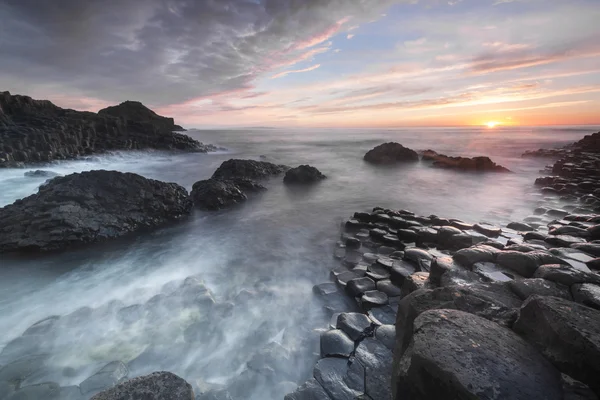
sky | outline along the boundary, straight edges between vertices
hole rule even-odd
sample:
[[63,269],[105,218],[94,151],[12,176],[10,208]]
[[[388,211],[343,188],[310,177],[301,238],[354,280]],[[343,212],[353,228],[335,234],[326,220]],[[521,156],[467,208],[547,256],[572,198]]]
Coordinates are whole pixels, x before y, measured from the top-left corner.
[[127,100],[137,100],[187,127],[268,126],[318,127],[384,127],[411,126],[600,124],[600,0],[87,0],[0,0],[0,89],[51,101],[62,107],[92,111]]

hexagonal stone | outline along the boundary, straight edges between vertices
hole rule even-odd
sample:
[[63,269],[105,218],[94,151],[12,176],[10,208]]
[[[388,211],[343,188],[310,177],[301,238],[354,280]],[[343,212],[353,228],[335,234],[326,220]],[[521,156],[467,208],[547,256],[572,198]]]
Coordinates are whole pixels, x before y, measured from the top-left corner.
[[533,279],[516,280],[508,283],[509,288],[520,298],[524,300],[533,295],[560,297],[570,300],[571,298],[568,287],[557,283],[540,278],[531,278]]
[[374,280],[368,277],[363,277],[359,278],[355,278],[349,281],[346,286],[346,292],[353,297],[357,297],[368,291],[376,289],[376,284]]
[[372,325],[371,321],[366,314],[358,313],[341,313],[338,317],[337,321],[336,328],[341,330],[345,332],[351,339],[355,341],[361,339],[370,332]]
[[354,279],[364,277],[365,273],[362,271],[357,271],[351,270],[353,271],[347,271],[340,274],[336,277],[337,283],[343,287],[345,287],[346,286],[348,282]]
[[313,286],[313,291],[315,294],[322,295],[326,295],[334,293],[338,291],[338,288],[336,284],[332,282],[326,282],[328,283],[324,283]]
[[377,325],[385,325],[394,324],[396,321],[397,311],[397,307],[393,307],[386,305],[387,306],[377,307],[372,309],[368,311],[368,315],[371,320]]
[[364,293],[360,300],[361,306],[364,310],[370,310],[375,307],[380,307],[388,304],[389,300],[388,301],[388,296],[384,293],[377,290],[372,290],[374,291],[369,291]]
[[402,260],[398,260],[393,262],[390,272],[392,282],[401,287],[406,279],[416,271],[416,267],[411,263]]
[[381,342],[372,338],[365,338],[356,349],[356,359],[363,365],[365,374],[365,393],[373,399],[392,399],[392,368],[393,356],[392,351]]
[[429,273],[425,272],[415,272],[404,280],[404,283],[401,289],[402,291],[402,297],[403,297],[415,291],[426,287],[428,283]]
[[340,328],[322,333],[320,337],[320,341],[321,357],[335,356],[344,357],[349,357],[354,350],[354,341],[349,338]]
[[302,385],[297,388],[294,392],[289,394],[285,396],[284,400],[331,400],[330,396],[327,393],[320,383],[313,378],[309,380]]
[[13,393],[6,398],[6,400],[37,400],[41,399],[46,400],[60,400],[60,387],[57,383],[51,382],[47,382],[23,387]]
[[388,295],[388,297],[397,297],[401,295],[401,288],[395,285],[388,279],[384,280],[381,280],[376,283],[377,287],[377,291],[378,290]]
[[575,284],[571,286],[571,292],[573,299],[577,302],[596,309],[600,310],[600,286],[593,284],[586,283],[582,284]]
[[368,266],[366,274],[372,279],[377,281],[386,279],[390,278],[390,274],[387,269],[377,264],[373,264],[369,266]]
[[389,349],[393,351],[395,344],[396,330],[394,325],[390,324],[391,325],[382,325],[376,328],[375,333],[375,338],[380,341]]
[[340,358],[323,358],[316,363],[313,372],[313,377],[317,380],[332,399],[341,400],[352,400],[364,393],[365,386],[364,383],[364,369],[358,361],[350,362],[346,359]]

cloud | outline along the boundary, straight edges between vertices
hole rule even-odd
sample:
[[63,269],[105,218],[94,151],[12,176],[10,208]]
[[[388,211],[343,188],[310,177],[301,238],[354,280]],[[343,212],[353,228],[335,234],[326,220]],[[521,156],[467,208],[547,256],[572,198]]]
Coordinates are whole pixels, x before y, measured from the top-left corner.
[[300,73],[312,71],[317,69],[322,65],[318,64],[302,69],[294,70],[290,70],[281,72],[271,77],[271,79],[275,79],[283,77],[288,75],[289,74]]
[[378,18],[392,4],[402,0],[281,0],[109,0],[96,1],[64,0],[43,1],[34,0],[1,0],[0,5],[0,53],[2,57],[0,73],[0,86],[28,94],[63,93],[73,96],[86,96],[112,102],[130,98],[156,105],[180,103],[229,91],[253,89],[256,80],[274,70],[306,60],[329,50],[328,40],[340,32],[351,18],[353,26]]
[[356,35],[352,34],[348,34],[347,37],[347,39],[351,39]]

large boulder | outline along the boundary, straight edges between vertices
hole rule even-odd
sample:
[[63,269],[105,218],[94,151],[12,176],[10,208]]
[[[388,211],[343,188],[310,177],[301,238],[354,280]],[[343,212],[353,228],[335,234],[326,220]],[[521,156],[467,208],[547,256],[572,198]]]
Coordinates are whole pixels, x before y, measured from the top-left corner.
[[536,271],[541,265],[548,264],[567,264],[565,261],[549,253],[541,251],[535,251],[524,253],[516,251],[502,251],[497,254],[496,261],[499,264],[504,267],[512,270],[524,277],[529,278],[533,276]]
[[95,395],[91,400],[190,400],[194,400],[194,393],[191,385],[181,378],[176,375],[169,372],[156,372],[149,375],[135,378],[124,382],[112,388]]
[[0,92],[0,167],[12,167],[49,161],[75,158],[80,156],[117,150],[129,150],[150,149],[204,152],[217,150],[214,146],[203,144],[185,135],[172,131],[183,129],[173,123],[173,119],[159,116],[138,102],[126,102],[120,105],[102,110],[97,114],[89,112],[81,112],[60,108],[46,100],[35,100],[26,96],[12,95],[8,92]]
[[307,165],[301,165],[295,168],[289,169],[286,173],[284,177],[284,183],[289,184],[308,184],[317,182],[327,178],[317,168]]
[[418,154],[413,150],[405,147],[398,143],[390,142],[378,146],[367,152],[364,157],[364,160],[372,164],[385,165],[408,162],[417,162],[419,158]]
[[596,394],[600,396],[600,382],[598,378],[600,371],[600,311],[561,298],[553,297],[532,296],[524,304],[513,329],[531,343],[562,372],[590,386]]
[[232,181],[210,179],[196,182],[193,186],[190,195],[191,198],[197,208],[208,211],[213,211],[233,206],[247,200],[247,195]]
[[442,309],[426,311],[415,320],[409,346],[403,354],[395,354],[396,369],[393,378],[394,399],[406,399],[434,400],[493,399],[528,400],[533,399],[558,400],[562,399],[561,376],[557,370],[529,344],[512,331],[480,317],[459,311]]
[[47,251],[61,250],[78,245],[99,242],[124,236],[133,232],[152,229],[180,219],[188,215],[193,207],[185,189],[177,184],[148,179],[136,174],[100,170],[73,174],[53,179],[39,189],[37,193],[0,209],[0,252]]
[[223,180],[242,178],[250,179],[252,180],[265,178],[281,174],[289,169],[289,167],[284,165],[278,165],[263,161],[247,160],[235,159],[231,159],[222,163],[218,169],[212,174],[212,179]]
[[488,157],[484,157],[482,156],[470,158],[466,157],[452,157],[437,153],[432,150],[428,150],[423,153],[423,159],[427,161],[433,161],[433,166],[438,168],[453,169],[461,171],[476,172],[511,172],[508,169],[495,163]]

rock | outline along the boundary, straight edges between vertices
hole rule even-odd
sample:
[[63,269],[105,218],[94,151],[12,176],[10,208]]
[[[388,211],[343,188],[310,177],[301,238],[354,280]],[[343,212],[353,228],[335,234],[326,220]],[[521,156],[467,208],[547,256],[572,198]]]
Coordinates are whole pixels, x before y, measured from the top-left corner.
[[410,263],[405,261],[400,260],[398,261],[392,261],[392,266],[390,270],[390,277],[392,282],[398,286],[402,287],[406,279],[416,271],[416,269],[414,265]]
[[583,283],[587,283],[600,284],[600,275],[595,273],[582,271],[569,265],[549,264],[539,267],[534,275],[535,278],[540,278],[559,283],[566,286],[570,286],[574,284]]
[[354,341],[349,338],[340,328],[322,333],[320,337],[320,341],[321,357],[337,356],[340,357],[349,357],[354,351]]
[[482,156],[470,158],[464,157],[452,157],[437,153],[431,150],[427,150],[423,155],[425,160],[429,161],[433,161],[433,166],[435,167],[447,169],[453,169],[461,171],[476,172],[510,172],[508,169],[496,164],[487,157],[482,157]]
[[392,351],[381,342],[373,338],[365,338],[358,346],[356,350],[356,360],[364,367],[365,379],[365,393],[373,399],[392,400],[392,391],[391,383],[393,358]]
[[415,162],[419,161],[419,155],[414,151],[394,142],[390,142],[377,146],[365,154],[364,160],[372,164],[382,165],[409,162]]
[[395,285],[388,279],[384,280],[381,280],[376,283],[376,289],[384,293],[389,297],[397,297],[401,296],[401,288]]
[[338,316],[336,328],[346,333],[353,341],[357,341],[371,334],[372,330],[372,322],[365,314],[357,313],[342,313]]
[[428,252],[422,249],[416,248],[409,248],[405,250],[404,259],[408,261],[413,261],[417,265],[418,265],[421,271],[429,271],[430,267],[430,264],[434,257]]
[[600,382],[597,378],[600,371],[600,311],[566,300],[553,297],[532,296],[523,305],[519,316],[513,328],[518,333],[534,346],[562,372],[588,385],[596,394],[600,393]]
[[390,324],[391,325],[382,325],[377,327],[375,331],[375,338],[381,342],[385,346],[389,349],[393,351],[394,349],[396,333],[396,329],[394,325]]
[[596,258],[586,262],[587,267],[591,269],[592,270],[600,270],[600,258]]
[[12,382],[18,384],[23,381],[37,371],[45,367],[48,357],[47,355],[27,355],[9,363],[0,368],[0,382]]
[[267,162],[261,161],[234,159],[230,159],[222,163],[218,169],[212,174],[212,179],[219,180],[229,180],[243,178],[253,180],[266,178],[280,174],[288,170],[290,167],[283,165],[278,165]]
[[560,297],[571,301],[571,296],[568,287],[555,282],[540,278],[534,278],[532,279],[527,279],[510,281],[508,285],[513,292],[523,300],[525,300],[531,296],[535,295]]
[[129,371],[125,365],[120,361],[114,361],[105,366],[96,373],[79,384],[82,394],[89,396],[121,383],[127,376]]
[[338,288],[335,283],[331,282],[321,284],[313,286],[313,292],[316,294],[324,296],[325,295],[327,295],[338,292]]
[[578,237],[588,237],[589,235],[588,231],[584,229],[574,226],[567,225],[561,226],[550,230],[549,233],[551,235],[566,235]]
[[184,188],[174,183],[166,183],[145,178],[136,174],[111,171],[91,171],[55,178],[46,185],[40,188],[37,194],[32,195],[0,209],[0,252],[35,252],[63,250],[73,246],[99,242],[124,236],[134,232],[156,228],[181,219],[190,213],[192,205]]
[[402,293],[401,298],[417,290],[425,288],[428,286],[429,273],[425,272],[415,272],[406,278],[401,288]]
[[551,245],[559,247],[568,247],[574,244],[581,243],[585,243],[585,239],[573,236],[565,235],[552,235],[545,238],[545,242]]
[[565,261],[549,253],[538,251],[523,253],[515,251],[503,251],[498,253],[496,260],[497,263],[506,268],[508,268],[527,278],[532,277],[538,268],[540,266],[544,264],[564,264]]
[[319,170],[311,166],[307,165],[302,165],[295,168],[289,169],[286,173],[284,177],[284,183],[289,184],[308,184],[317,182],[327,178]]
[[484,278],[485,281],[492,282],[508,282],[514,280],[519,280],[524,278],[519,275],[512,270],[502,267],[495,263],[487,262],[477,262],[472,267],[472,271]]
[[586,231],[589,236],[589,239],[592,240],[600,240],[600,224],[587,228]]
[[474,225],[473,230],[482,234],[488,237],[497,237],[502,233],[502,229],[489,224],[481,223],[479,223]]
[[[391,305],[384,305],[386,306],[376,307],[368,311],[368,315],[375,325],[387,325],[394,324],[397,314],[395,306]],[[394,298],[399,300],[400,300],[399,296]],[[391,301],[392,299],[388,297],[388,300]]]
[[345,289],[348,294],[353,297],[358,297],[368,291],[375,290],[376,288],[376,284],[374,280],[368,277],[361,277],[359,278],[355,278],[349,281],[348,282]]
[[375,263],[367,267],[367,270],[366,275],[372,279],[376,281],[388,279],[390,278],[390,274],[387,269]]
[[440,285],[442,276],[449,271],[456,271],[465,270],[462,266],[455,263],[452,257],[444,256],[446,257],[437,257],[432,261],[429,278],[430,282],[436,285]]
[[562,399],[562,390],[559,372],[530,345],[513,332],[481,317],[455,310],[431,310],[423,313],[415,320],[409,346],[403,354],[397,354],[394,363],[393,390],[396,399],[410,398],[415,399],[513,399],[517,400],[540,399]]
[[588,386],[568,376],[569,375],[562,374],[562,383],[564,396],[563,400],[598,400],[598,398]]
[[208,211],[214,211],[230,207],[243,202],[247,200],[247,196],[233,181],[208,179],[194,183],[190,196],[197,208]]
[[46,163],[54,160],[71,159],[86,155],[110,151],[150,149],[204,152],[217,150],[213,145],[205,145],[185,135],[172,132],[182,128],[174,124],[173,119],[161,117],[137,102],[129,102],[94,113],[62,109],[45,100],[34,100],[26,96],[12,95],[8,92],[0,92],[0,107],[3,111],[0,117],[0,147],[4,150],[0,155],[0,167],[13,167],[34,163]]
[[285,396],[284,400],[332,400],[327,393],[323,388],[318,381],[313,378],[309,380],[299,387],[292,393]]
[[589,254],[595,257],[600,257],[600,244],[598,243],[576,243],[569,246],[571,247]]
[[352,400],[364,393],[364,369],[358,361],[350,362],[346,359],[338,358],[323,358],[317,362],[314,368],[313,375],[317,382],[319,382],[324,389],[331,398],[337,400]]
[[507,228],[522,232],[527,232],[536,230],[530,225],[525,223],[517,222],[512,222],[507,225]]
[[60,400],[84,400],[84,398],[78,386],[67,386],[65,387],[61,387],[60,390],[60,394],[59,396]]
[[50,316],[31,325],[23,334],[23,336],[34,335],[43,335],[49,333],[55,327],[57,322],[60,318],[60,316]]
[[61,175],[57,173],[52,171],[42,170],[34,170],[32,171],[28,171],[24,173],[25,178],[26,177],[41,178],[52,178]]
[[155,372],[151,374],[135,378],[124,382],[112,388],[97,394],[90,400],[136,400],[140,399],[149,400],[194,400],[194,393],[191,385],[181,378],[176,375],[169,372]]
[[571,287],[571,292],[573,299],[577,302],[596,309],[600,310],[600,286],[594,284],[585,283],[581,284],[573,284]]
[[459,250],[453,255],[453,259],[460,264],[465,267],[470,268],[476,263],[483,262],[494,262],[499,252],[498,250],[490,246],[480,245],[482,246],[477,246]]
[[44,383],[33,385],[23,387],[13,393],[6,398],[6,400],[36,400],[40,399],[47,400],[61,400],[60,395],[60,387],[57,383],[51,382],[47,382],[49,383]]

